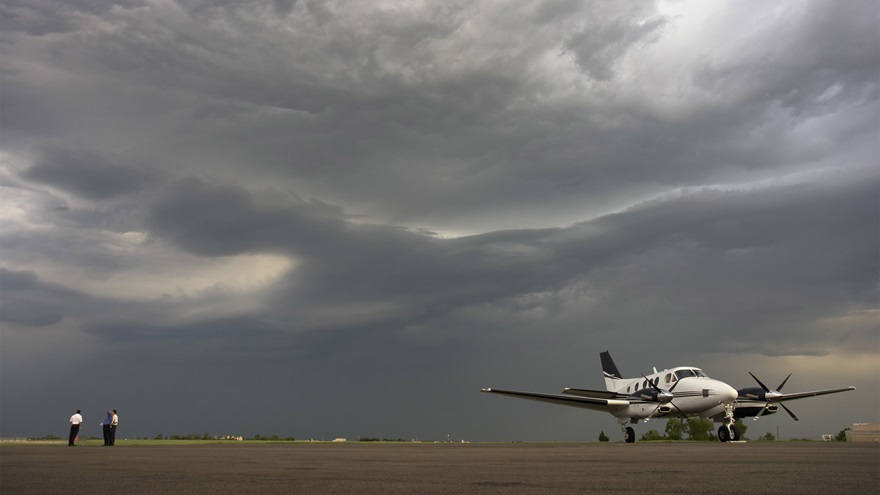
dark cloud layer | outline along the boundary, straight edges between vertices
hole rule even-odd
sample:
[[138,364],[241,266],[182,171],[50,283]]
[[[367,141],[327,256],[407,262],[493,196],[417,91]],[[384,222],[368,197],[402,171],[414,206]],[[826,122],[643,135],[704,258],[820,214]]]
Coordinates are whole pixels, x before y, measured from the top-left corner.
[[502,403],[475,393],[483,385],[557,390],[564,386],[601,387],[596,353],[607,348],[630,374],[689,362],[739,387],[749,383],[748,370],[775,381],[794,371],[792,390],[858,385],[845,412],[824,398],[798,406],[805,427],[774,417],[761,420],[808,437],[816,427],[833,432],[878,412],[880,206],[877,6],[874,2],[705,5],[701,2],[626,5],[618,2],[443,2],[387,7],[335,1],[142,1],[4,2],[0,99],[3,133],[0,280],[2,435],[39,435],[63,430],[66,409],[123,409],[131,436],[200,432],[330,437],[347,436],[592,439],[615,428],[607,416],[532,404]]

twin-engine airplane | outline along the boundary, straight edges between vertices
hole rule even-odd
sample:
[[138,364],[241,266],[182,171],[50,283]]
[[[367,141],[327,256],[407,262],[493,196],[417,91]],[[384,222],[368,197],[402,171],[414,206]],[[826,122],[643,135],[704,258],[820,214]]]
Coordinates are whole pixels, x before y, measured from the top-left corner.
[[561,395],[503,390],[487,388],[480,391],[514,397],[607,412],[618,418],[626,444],[635,442],[634,428],[625,425],[671,415],[686,419],[690,417],[712,418],[716,422],[722,423],[718,430],[718,437],[721,442],[738,441],[741,433],[733,426],[737,418],[752,417],[756,420],[762,416],[777,413],[777,405],[782,406],[794,420],[799,420],[782,402],[791,400],[852,390],[854,387],[785,394],[780,391],[787,381],[788,376],[776,390],[771,390],[753,375],[761,388],[745,388],[737,390],[722,381],[709,378],[701,369],[687,366],[668,369],[636,378],[623,378],[608,352],[600,352],[606,391],[566,388]]

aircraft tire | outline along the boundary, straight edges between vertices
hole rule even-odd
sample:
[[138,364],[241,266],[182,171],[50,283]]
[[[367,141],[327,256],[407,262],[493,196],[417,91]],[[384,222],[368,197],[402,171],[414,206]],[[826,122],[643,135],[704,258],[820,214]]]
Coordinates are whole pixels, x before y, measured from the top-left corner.
[[719,441],[723,443],[731,441],[731,430],[725,425],[721,425],[718,430],[718,435]]
[[632,427],[626,427],[625,429],[625,433],[624,437],[625,443],[634,443],[635,441],[635,433]]
[[732,426],[730,427],[731,433],[731,440],[734,441],[740,441],[741,439],[741,434],[737,427],[736,426]]

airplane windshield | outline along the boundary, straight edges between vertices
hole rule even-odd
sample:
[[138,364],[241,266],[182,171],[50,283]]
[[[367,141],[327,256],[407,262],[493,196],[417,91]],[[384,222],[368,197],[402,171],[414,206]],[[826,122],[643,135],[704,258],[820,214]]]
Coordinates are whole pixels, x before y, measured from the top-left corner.
[[679,379],[690,377],[702,377],[709,378],[702,370],[696,369],[683,369],[675,371],[675,376]]

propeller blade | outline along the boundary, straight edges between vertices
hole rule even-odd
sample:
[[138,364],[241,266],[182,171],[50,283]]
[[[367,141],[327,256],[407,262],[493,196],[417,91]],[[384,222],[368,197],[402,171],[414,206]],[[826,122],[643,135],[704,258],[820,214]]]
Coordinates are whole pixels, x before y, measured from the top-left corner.
[[759,380],[755,375],[750,372],[749,373],[755,380],[763,389],[766,392],[770,392],[770,389]]
[[783,381],[778,387],[776,390],[778,391],[782,391],[781,390],[791,375],[791,372]]
[[799,418],[788,408],[781,402],[779,402],[779,405],[783,407],[788,414],[796,421],[799,421]]
[[763,414],[767,409],[767,407],[772,403],[768,401],[765,405],[753,419],[753,420],[757,421]]
[[669,392],[673,392],[676,387],[681,381],[681,379],[679,379],[669,388]]
[[688,418],[687,417],[680,408],[672,402],[668,403],[673,406],[679,413],[685,422]]

